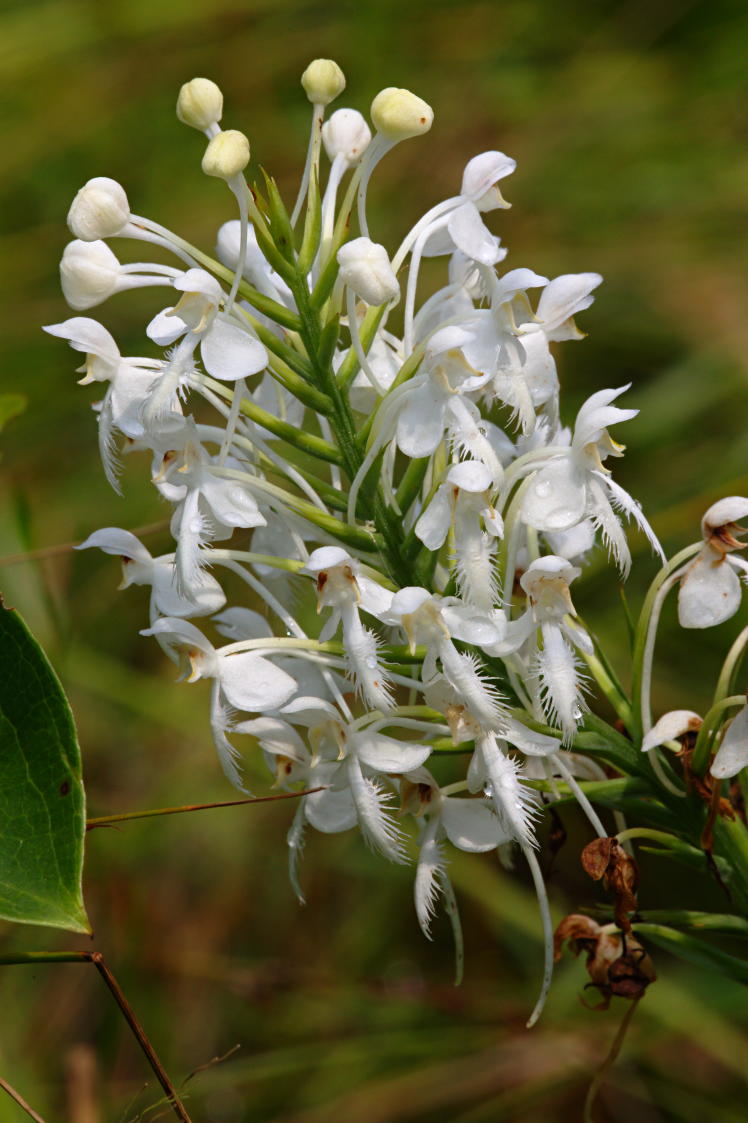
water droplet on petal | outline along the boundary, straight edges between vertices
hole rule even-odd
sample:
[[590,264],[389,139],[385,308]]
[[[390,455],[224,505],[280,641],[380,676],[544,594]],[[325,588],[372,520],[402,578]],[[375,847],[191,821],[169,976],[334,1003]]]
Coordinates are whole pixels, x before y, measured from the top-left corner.
[[572,710],[572,718],[577,722],[582,716],[582,711],[579,706],[575,706]]
[[369,656],[365,658],[365,663],[368,668],[374,670],[377,666],[377,662],[375,656]]
[[546,481],[541,480],[534,485],[534,491],[537,496],[541,498],[547,498],[551,493],[551,485]]

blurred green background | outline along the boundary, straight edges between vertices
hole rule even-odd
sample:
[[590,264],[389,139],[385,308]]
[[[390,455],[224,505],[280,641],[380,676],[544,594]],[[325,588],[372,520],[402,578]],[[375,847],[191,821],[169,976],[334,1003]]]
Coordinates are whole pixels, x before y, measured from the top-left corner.
[[[200,174],[201,140],[174,119],[178,85],[198,73],[218,80],[226,95],[225,124],[248,132],[255,159],[273,172],[292,201],[310,116],[297,79],[311,57],[333,56],[348,74],[343,103],[364,109],[381,86],[408,85],[433,104],[437,116],[430,137],[401,145],[378,169],[371,196],[373,237],[391,245],[427,206],[454,192],[469,156],[499,147],[519,160],[505,193],[515,206],[491,220],[511,252],[507,263],[548,274],[598,269],[606,282],[582,323],[590,338],[559,356],[568,417],[593,389],[634,382],[625,403],[643,411],[622,435],[629,452],[615,474],[643,503],[670,553],[696,537],[702,510],[719,496],[748,490],[748,353],[746,220],[748,213],[748,10],[742,0],[540,0],[308,3],[297,0],[58,0],[5,2],[0,7],[2,359],[2,390],[24,390],[30,407],[4,434],[0,513],[0,553],[7,555],[80,539],[101,525],[139,526],[165,517],[139,462],[128,465],[124,500],[107,489],[98,462],[90,391],[75,387],[71,352],[39,330],[68,316],[55,277],[70,199],[86,179],[106,174],[123,182],[134,207],[209,249],[219,222],[233,216],[227,192]],[[580,963],[562,963],[544,1019],[530,1034],[523,1029],[540,975],[539,921],[524,871],[501,872],[491,857],[454,856],[452,870],[462,905],[467,955],[466,983],[453,989],[450,932],[440,920],[433,945],[421,938],[412,908],[412,870],[386,867],[352,835],[310,838],[302,872],[309,903],[300,910],[286,880],[284,839],[291,811],[273,804],[139,823],[89,834],[86,896],[97,939],[176,1081],[239,1044],[239,1051],[186,1084],[194,1122],[489,1123],[573,1123],[624,1010],[590,1013],[578,1001],[586,977]],[[179,688],[156,648],[136,634],[146,618],[146,590],[117,594],[118,565],[99,554],[65,554],[1,569],[0,584],[46,645],[73,701],[83,748],[91,814],[231,797],[208,739],[205,684]],[[138,1119],[159,1096],[100,980],[84,966],[3,968],[0,1070],[49,1122],[105,1123]],[[644,999],[596,1111],[600,1123],[745,1119],[748,1016],[744,991],[660,953],[659,980]],[[657,659],[656,709],[704,706],[721,656],[747,613],[704,636],[676,632],[670,605]],[[625,637],[614,573],[600,559],[574,599],[625,669]],[[645,857],[641,906],[723,907],[719,893]],[[576,859],[585,829],[568,813],[569,840],[550,877],[557,916],[595,900]],[[155,294],[133,292],[99,310],[126,354],[144,353],[144,323],[163,301]],[[0,925],[2,950],[87,946],[61,934]],[[636,607],[655,567],[639,540],[629,596]],[[27,1118],[3,1097],[0,1123]]]

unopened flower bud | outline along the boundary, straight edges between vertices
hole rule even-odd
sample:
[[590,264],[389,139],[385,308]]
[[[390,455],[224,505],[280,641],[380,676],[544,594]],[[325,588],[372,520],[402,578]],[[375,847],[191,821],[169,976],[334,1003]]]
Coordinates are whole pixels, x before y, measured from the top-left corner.
[[76,238],[86,242],[91,242],[118,235],[130,220],[130,207],[125,191],[117,181],[107,177],[97,177],[90,180],[79,190],[72,203],[67,218],[69,228]]
[[340,268],[340,275],[346,284],[369,305],[377,306],[398,299],[400,295],[400,288],[390,263],[385,247],[365,237],[360,237],[346,244],[338,251],[337,258]]
[[101,303],[116,292],[120,275],[120,262],[104,241],[89,241],[75,240],[66,247],[60,264],[61,286],[67,303],[76,310],[89,309]]
[[340,67],[332,60],[319,58],[312,61],[302,74],[301,83],[311,104],[326,106],[342,93],[346,85],[345,77]]
[[182,85],[178,97],[176,110],[178,119],[189,126],[201,130],[205,130],[220,121],[223,113],[223,95],[219,87],[211,80],[198,77]]
[[327,155],[332,162],[338,154],[344,156],[350,166],[358,162],[371,140],[371,132],[365,119],[357,110],[342,108],[332,114],[322,127],[322,138]]
[[433,122],[433,110],[426,102],[408,90],[391,87],[382,90],[374,99],[371,106],[371,118],[378,131],[387,138],[393,141],[399,141],[425,133],[430,129]]
[[238,130],[226,130],[215,135],[209,142],[202,160],[202,170],[208,175],[228,180],[242,172],[249,162],[250,156],[250,148],[248,138]]

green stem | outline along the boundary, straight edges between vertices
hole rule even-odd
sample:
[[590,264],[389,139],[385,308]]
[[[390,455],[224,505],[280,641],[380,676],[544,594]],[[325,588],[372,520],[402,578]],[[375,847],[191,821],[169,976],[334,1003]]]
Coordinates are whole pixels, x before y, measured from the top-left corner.
[[[330,422],[339,445],[343,466],[350,480],[354,478],[364,459],[358,443],[356,428],[346,395],[331,369],[322,365],[319,361],[322,338],[322,330],[318,312],[312,307],[305,277],[298,274],[290,283],[301,319],[301,337],[315,373],[318,388],[329,397],[332,403]],[[402,531],[400,519],[388,508],[381,491],[378,487],[366,516],[375,523],[384,545],[384,553],[389,573],[401,587],[410,584],[410,568],[401,553]]]
[[[319,459],[341,465],[343,461],[340,450],[325,440],[279,419],[269,412],[264,410],[248,398],[242,398],[241,410],[244,415],[293,446]],[[200,379],[218,395],[230,401],[232,397],[232,391],[224,384],[203,374]]]
[[748,627],[744,627],[731,646],[723,664],[717,683],[714,696],[714,703],[718,702],[729,694],[733,688],[734,680],[737,676],[738,671],[748,643]]

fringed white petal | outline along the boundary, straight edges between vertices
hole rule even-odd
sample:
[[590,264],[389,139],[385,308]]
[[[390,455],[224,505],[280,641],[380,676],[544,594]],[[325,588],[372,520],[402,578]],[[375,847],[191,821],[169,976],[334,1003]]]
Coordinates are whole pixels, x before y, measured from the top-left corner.
[[299,873],[299,867],[305,843],[305,832],[306,818],[304,806],[304,799],[300,799],[290,828],[287,834],[289,873],[289,879],[294,892],[300,904],[306,903],[304,894],[300,884]]
[[98,440],[100,456],[106,479],[116,494],[123,495],[119,478],[122,467],[114,435],[114,422],[112,408],[112,387],[110,386],[105,395],[98,413]]
[[403,840],[395,819],[388,806],[391,797],[373,780],[363,774],[360,763],[355,755],[351,753],[346,762],[346,770],[352,797],[355,804],[360,826],[365,839],[370,847],[392,861],[402,863],[407,861],[403,846]]
[[446,873],[445,861],[442,847],[437,837],[439,824],[438,818],[434,818],[426,825],[421,839],[414,886],[414,896],[417,918],[422,931],[428,939],[432,939],[431,923],[436,913],[436,907],[441,888],[440,875]]
[[588,513],[595,527],[601,532],[605,546],[609,553],[613,555],[623,579],[627,578],[631,565],[631,555],[625,535],[620,522],[608,499],[602,484],[592,477],[589,482],[590,506]]
[[377,652],[378,645],[376,636],[362,625],[356,605],[348,605],[343,607],[343,639],[348,666],[356,685],[372,708],[387,711],[392,708],[392,689],[385,672],[379,662]]
[[493,685],[480,674],[478,661],[470,655],[459,653],[451,642],[446,639],[439,643],[438,651],[445,677],[455,689],[469,711],[480,724],[490,729],[500,728],[503,720],[504,710],[498,693]]
[[550,724],[560,726],[564,735],[564,742],[569,743],[575,735],[578,723],[586,707],[580,688],[581,679],[577,657],[558,626],[552,623],[544,623],[541,628],[544,647],[537,653],[534,669],[540,687],[541,703]]
[[521,783],[521,767],[516,760],[502,752],[494,735],[488,734],[480,738],[478,748],[483,760],[484,771],[488,782],[488,793],[491,798],[502,829],[522,845],[530,847],[538,845],[534,835],[534,821],[538,813],[534,793]]

